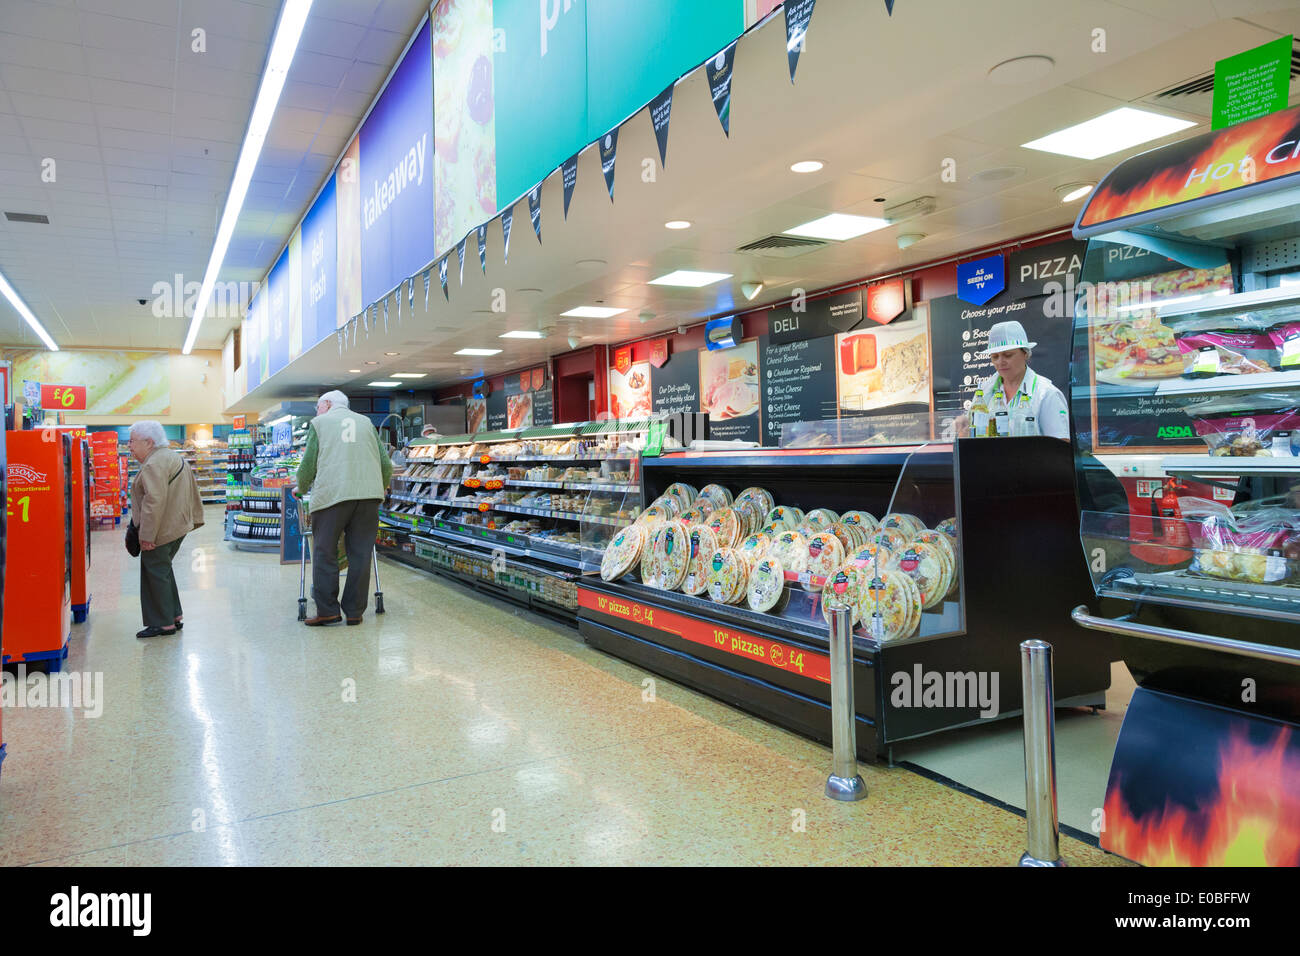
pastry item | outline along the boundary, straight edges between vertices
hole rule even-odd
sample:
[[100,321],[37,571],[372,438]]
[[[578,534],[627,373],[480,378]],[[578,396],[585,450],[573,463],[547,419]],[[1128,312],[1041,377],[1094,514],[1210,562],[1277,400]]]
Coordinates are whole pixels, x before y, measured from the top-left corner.
[[747,592],[747,601],[750,608],[760,612],[767,612],[777,605],[785,590],[784,570],[779,560],[771,557],[760,559],[749,574]]
[[681,588],[684,593],[698,596],[707,590],[709,571],[709,561],[713,553],[717,550],[716,539],[711,530],[702,524],[689,529],[690,558],[686,575]]
[[640,560],[644,539],[644,530],[634,525],[621,529],[606,549],[601,562],[601,576],[604,581],[611,581],[622,577],[634,568]]
[[808,540],[807,546],[808,556],[807,569],[814,578],[808,586],[813,590],[820,590],[821,586],[816,579],[829,577],[843,562],[845,554],[843,546],[835,534],[829,531],[821,531],[812,535]]
[[808,570],[808,557],[807,542],[803,535],[796,531],[787,530],[777,533],[767,554],[779,560],[786,571],[797,573]]
[[731,549],[742,538],[741,532],[740,519],[733,508],[724,508],[714,511],[706,520],[706,524],[714,534],[720,549]]

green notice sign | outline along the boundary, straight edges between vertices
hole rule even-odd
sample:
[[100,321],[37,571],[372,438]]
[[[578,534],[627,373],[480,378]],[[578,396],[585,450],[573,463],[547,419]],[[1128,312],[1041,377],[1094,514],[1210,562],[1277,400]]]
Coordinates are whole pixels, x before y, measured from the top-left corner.
[[1287,108],[1289,93],[1292,36],[1288,35],[1241,53],[1216,62],[1213,87],[1212,129],[1216,130]]

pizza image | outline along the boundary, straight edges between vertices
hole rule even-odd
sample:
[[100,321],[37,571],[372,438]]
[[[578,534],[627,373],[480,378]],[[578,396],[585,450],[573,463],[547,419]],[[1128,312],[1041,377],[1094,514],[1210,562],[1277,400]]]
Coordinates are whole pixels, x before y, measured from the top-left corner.
[[532,397],[529,393],[507,397],[507,427],[511,429],[529,427],[533,424],[533,412]]
[[1183,360],[1172,330],[1163,325],[1158,318],[1122,319],[1097,325],[1093,327],[1094,362],[1100,380],[1116,383],[1131,379],[1162,379],[1180,376],[1183,371]]

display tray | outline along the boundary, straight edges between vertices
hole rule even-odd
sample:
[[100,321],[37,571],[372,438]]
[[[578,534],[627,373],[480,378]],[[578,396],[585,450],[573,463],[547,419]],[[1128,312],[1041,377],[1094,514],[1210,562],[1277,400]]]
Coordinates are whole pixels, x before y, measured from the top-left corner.
[[1251,611],[1270,610],[1284,613],[1300,623],[1300,588],[1277,585],[1253,583],[1188,575],[1180,570],[1151,573],[1136,572],[1130,577],[1111,576],[1098,592],[1100,596],[1117,597],[1128,600],[1153,596],[1191,599],[1196,601],[1240,605],[1242,609]]
[[1215,477],[1256,475],[1261,476],[1285,476],[1300,477],[1300,457],[1246,457],[1194,455],[1165,456],[1160,465],[1166,474],[1184,477],[1211,476]]
[[578,544],[566,545],[527,535],[476,526],[465,525],[439,518],[432,520],[426,530],[438,536],[460,543],[470,543],[482,546],[499,547],[507,553],[512,553],[527,557],[534,557],[575,568],[580,566]]

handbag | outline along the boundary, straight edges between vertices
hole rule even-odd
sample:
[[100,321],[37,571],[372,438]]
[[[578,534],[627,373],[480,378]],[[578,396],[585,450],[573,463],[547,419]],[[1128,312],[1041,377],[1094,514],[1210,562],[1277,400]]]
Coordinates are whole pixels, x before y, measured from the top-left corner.
[[[125,547],[129,555],[133,557],[138,557],[141,552],[141,548],[139,534],[139,527],[132,519],[128,524],[125,534]],[[182,467],[169,480],[168,485],[175,481],[179,476],[186,466],[182,461]]]

